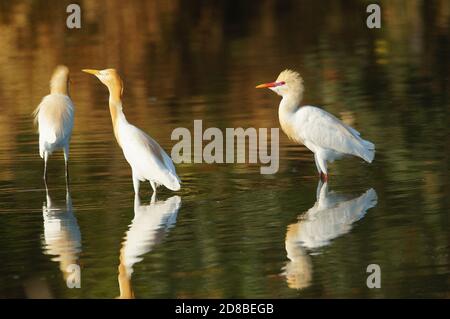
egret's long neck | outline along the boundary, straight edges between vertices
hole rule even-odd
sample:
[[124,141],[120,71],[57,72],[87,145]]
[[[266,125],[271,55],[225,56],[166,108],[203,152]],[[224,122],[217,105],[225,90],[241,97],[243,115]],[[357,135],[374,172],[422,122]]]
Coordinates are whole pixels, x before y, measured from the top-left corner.
[[301,96],[297,94],[288,94],[284,96],[283,97],[279,106],[279,116],[281,122],[283,120],[290,116],[297,111],[300,105],[301,100]]
[[69,95],[68,85],[68,81],[67,77],[66,77],[58,76],[60,77],[52,78],[52,79],[50,83],[50,93],[53,94],[60,94]]
[[295,127],[292,122],[293,116],[298,109],[301,99],[300,95],[285,95],[282,99],[279,106],[278,112],[280,124],[282,129],[288,137],[292,140],[296,140],[296,136]]
[[109,106],[112,122],[114,134],[120,147],[121,143],[118,129],[120,120],[126,120],[125,116],[123,112],[121,96],[122,87],[114,86],[112,87],[108,87],[110,95],[109,98]]
[[289,86],[289,90],[283,93],[283,97],[280,103],[279,111],[280,115],[286,113],[286,114],[293,113],[297,111],[303,98],[304,86],[301,78],[296,81]]

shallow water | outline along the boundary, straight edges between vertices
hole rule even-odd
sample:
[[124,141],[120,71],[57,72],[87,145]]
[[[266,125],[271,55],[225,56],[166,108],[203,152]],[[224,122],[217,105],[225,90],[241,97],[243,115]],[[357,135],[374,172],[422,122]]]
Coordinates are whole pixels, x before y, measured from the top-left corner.
[[[448,1],[382,1],[382,30],[366,29],[364,1],[319,3],[294,1],[214,1],[196,5],[180,1],[81,1],[83,16],[81,30],[65,29],[65,4],[42,1],[7,1],[0,4],[0,178],[0,297],[109,298],[134,296],[138,298],[249,297],[299,298],[304,297],[449,297],[449,199],[450,194],[449,165],[449,81],[450,7]],[[345,159],[331,165],[331,181],[326,185],[319,185],[313,158],[306,148],[293,144],[280,131],[280,168],[276,175],[260,175],[260,164],[181,164],[176,167],[183,183],[181,192],[174,193],[161,188],[155,203],[151,203],[150,185],[141,185],[141,202],[134,197],[129,167],[115,141],[107,107],[107,90],[98,80],[80,72],[81,68],[118,68],[125,82],[124,109],[129,121],[150,133],[169,153],[174,143],[169,136],[176,127],[193,128],[193,119],[203,119],[203,127],[279,127],[276,110],[280,99],[269,91],[255,90],[254,85],[274,80],[283,67],[301,70],[306,86],[305,103],[319,105],[352,125],[377,146],[376,160],[370,165],[356,159]],[[66,193],[62,153],[53,154],[49,163],[48,197],[41,177],[43,164],[38,154],[37,137],[30,113],[48,91],[48,80],[54,66],[63,62],[72,70],[71,94],[77,109],[70,158],[71,184]],[[381,289],[367,289],[368,264],[379,264],[382,276]],[[68,264],[80,265],[80,288],[67,288]]]

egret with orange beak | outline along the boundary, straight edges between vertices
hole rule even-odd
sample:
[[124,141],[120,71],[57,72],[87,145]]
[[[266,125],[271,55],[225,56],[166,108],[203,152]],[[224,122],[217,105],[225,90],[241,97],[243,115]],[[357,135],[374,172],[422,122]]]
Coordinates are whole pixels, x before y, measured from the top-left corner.
[[132,177],[135,194],[139,194],[140,181],[149,181],[152,188],[155,193],[158,186],[163,185],[169,189],[175,191],[180,190],[180,180],[176,173],[174,165],[171,159],[156,141],[140,129],[128,122],[123,112],[122,96],[123,90],[123,83],[118,73],[115,69],[96,70],[88,69],[82,71],[96,76],[109,90],[109,106],[113,127],[114,134],[119,145],[122,149],[125,157],[132,169]]
[[69,147],[74,121],[74,105],[69,95],[69,69],[65,66],[61,65],[56,67],[51,78],[50,85],[50,94],[44,97],[33,113],[35,121],[38,125],[39,137],[39,151],[40,155],[44,160],[44,181],[47,177],[47,163],[49,155],[54,151],[62,148],[64,152],[66,180],[68,182],[68,171]]
[[300,106],[303,96],[304,89],[303,80],[299,73],[291,70],[284,70],[279,75],[276,81],[259,85],[255,88],[268,88],[282,97],[278,112],[280,124],[282,129],[291,140],[304,145],[314,153],[315,163],[318,171],[322,180],[328,180],[327,162],[331,162],[345,155],[351,155],[359,157],[370,163],[374,160],[375,150],[375,145],[372,143],[361,138],[358,131],[342,122],[336,117],[320,108],[308,105]]

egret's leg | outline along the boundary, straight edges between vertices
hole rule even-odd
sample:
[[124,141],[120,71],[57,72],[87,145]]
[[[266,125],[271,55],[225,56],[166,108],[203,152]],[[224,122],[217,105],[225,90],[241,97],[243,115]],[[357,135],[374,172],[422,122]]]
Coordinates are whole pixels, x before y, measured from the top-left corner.
[[150,184],[153,190],[154,194],[156,194],[156,186],[155,182],[151,181],[150,180]]
[[[322,157],[320,153],[318,153],[316,158],[321,172],[323,173],[323,180],[326,181],[328,180],[327,168],[327,164],[325,159]],[[322,179],[322,175],[321,173],[321,177]]]
[[314,157],[317,170],[318,170],[319,176],[323,175],[322,174],[319,164],[318,160],[317,155],[318,154],[314,153]]
[[67,146],[64,146],[64,153],[65,165],[65,169],[66,183],[68,186],[69,178],[68,162],[69,158],[69,145],[65,145]]
[[134,191],[136,195],[139,195],[139,191],[140,183],[139,179],[133,174],[133,183]]
[[44,153],[44,176],[43,176],[45,183],[47,179],[47,165],[48,157],[48,153],[46,150]]

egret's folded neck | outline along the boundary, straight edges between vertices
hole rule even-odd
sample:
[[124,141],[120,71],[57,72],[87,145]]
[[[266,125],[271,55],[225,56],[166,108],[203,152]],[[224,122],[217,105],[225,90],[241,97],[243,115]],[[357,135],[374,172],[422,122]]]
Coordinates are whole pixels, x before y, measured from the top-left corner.
[[280,103],[280,112],[295,112],[300,106],[301,101],[303,97],[299,94],[290,94],[283,96],[283,97]]
[[66,80],[62,81],[61,79],[54,79],[56,80],[52,80],[50,84],[50,90],[51,94],[60,94],[69,95],[68,92],[68,84]]
[[125,116],[123,112],[121,96],[121,89],[113,88],[109,88],[110,95],[109,100],[109,106],[113,127],[113,128],[116,139],[120,146],[121,146],[121,144],[118,132],[118,126],[119,122],[121,119],[125,119]]
[[122,87],[118,85],[109,85],[108,88],[110,96],[110,101],[120,102],[121,104],[122,94]]

